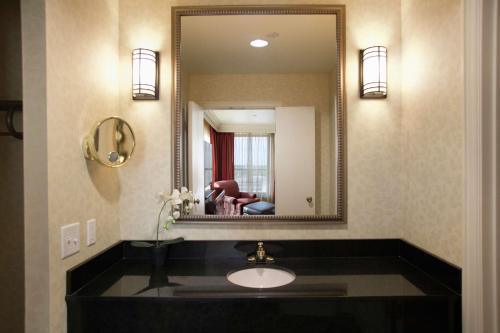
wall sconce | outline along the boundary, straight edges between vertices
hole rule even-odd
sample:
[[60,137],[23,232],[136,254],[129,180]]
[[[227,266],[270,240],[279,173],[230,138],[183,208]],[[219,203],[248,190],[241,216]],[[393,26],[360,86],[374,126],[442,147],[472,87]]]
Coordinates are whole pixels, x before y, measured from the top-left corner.
[[387,48],[382,46],[374,46],[360,51],[360,98],[387,98]]
[[148,49],[139,48],[133,50],[132,57],[132,94],[133,100],[159,100],[159,53]]

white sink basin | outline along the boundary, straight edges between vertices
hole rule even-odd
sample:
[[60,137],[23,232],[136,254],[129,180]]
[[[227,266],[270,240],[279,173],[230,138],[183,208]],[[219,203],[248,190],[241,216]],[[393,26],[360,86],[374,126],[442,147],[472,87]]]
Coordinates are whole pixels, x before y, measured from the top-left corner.
[[227,275],[227,279],[232,283],[241,286],[251,288],[273,288],[289,284],[295,280],[295,274],[290,271],[278,268],[258,267],[253,267],[251,268],[247,268],[232,272]]

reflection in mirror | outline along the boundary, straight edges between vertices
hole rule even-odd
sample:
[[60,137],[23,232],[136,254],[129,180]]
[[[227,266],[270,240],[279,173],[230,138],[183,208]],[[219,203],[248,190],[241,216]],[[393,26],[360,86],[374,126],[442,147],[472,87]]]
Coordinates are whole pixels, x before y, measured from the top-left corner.
[[339,136],[339,109],[339,64],[338,53],[337,14],[274,15],[197,15],[180,17],[180,75],[179,98],[183,113],[181,181],[194,191],[197,198],[204,198],[194,211],[195,215],[238,216],[338,216],[339,208]]

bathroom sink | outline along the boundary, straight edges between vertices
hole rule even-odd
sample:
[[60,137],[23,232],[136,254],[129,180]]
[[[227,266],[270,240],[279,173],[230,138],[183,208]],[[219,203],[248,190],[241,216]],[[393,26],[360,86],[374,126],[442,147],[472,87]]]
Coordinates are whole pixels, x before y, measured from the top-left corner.
[[260,289],[265,288],[273,288],[286,285],[294,281],[295,279],[295,274],[291,271],[276,267],[271,268],[267,267],[253,267],[251,268],[246,268],[228,273],[227,278],[231,283],[241,286],[251,288],[256,288]]

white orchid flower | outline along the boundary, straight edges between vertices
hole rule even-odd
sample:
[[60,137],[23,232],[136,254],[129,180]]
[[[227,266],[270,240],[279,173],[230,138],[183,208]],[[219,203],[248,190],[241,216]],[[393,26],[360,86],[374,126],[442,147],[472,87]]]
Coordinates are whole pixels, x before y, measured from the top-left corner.
[[192,194],[186,187],[182,187],[180,196],[182,200],[182,201],[191,200]]
[[[181,187],[180,191],[177,189],[173,189],[171,194],[167,194],[166,192],[161,192],[157,193],[156,197],[158,201],[162,206],[158,214],[157,222],[158,221],[157,227],[156,242],[157,246],[159,246],[159,233],[160,225],[166,230],[168,230],[171,224],[175,224],[177,219],[181,218],[181,213],[189,215],[193,209],[195,204],[200,203],[194,196],[193,191],[189,191],[189,189],[185,187]],[[164,210],[165,209],[169,210],[169,214],[163,224],[161,224],[161,215]]]
[[171,202],[172,200],[172,205],[178,205],[182,203],[182,199],[181,199],[179,190],[175,189],[174,188],[170,197]]

